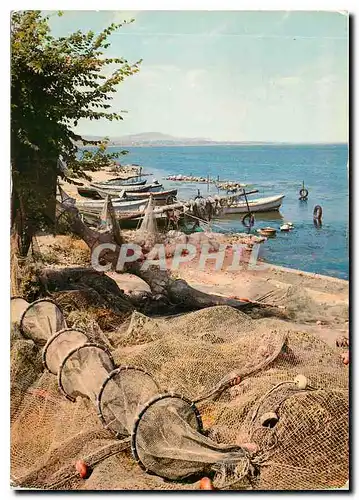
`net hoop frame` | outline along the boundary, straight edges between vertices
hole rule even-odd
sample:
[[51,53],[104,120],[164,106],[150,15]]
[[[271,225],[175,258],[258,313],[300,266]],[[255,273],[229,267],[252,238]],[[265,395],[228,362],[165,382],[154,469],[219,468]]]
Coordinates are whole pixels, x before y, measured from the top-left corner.
[[53,341],[57,339],[60,335],[68,331],[77,331],[85,335],[88,341],[89,341],[89,339],[84,331],[80,329],[67,327],[56,332],[49,338],[44,347],[42,351],[42,362],[44,369],[45,369],[50,373],[54,375],[57,375],[57,373],[52,372],[49,368],[46,361],[46,355],[49,347]]
[[[101,402],[102,404],[102,396],[108,382],[111,381],[114,376],[118,375],[121,371],[134,370],[141,372],[149,376],[152,380],[160,392],[160,388],[157,382],[150,373],[143,369],[139,367],[132,365],[124,365],[113,370],[104,381],[100,389],[97,399],[97,409],[98,415],[102,423],[106,429],[108,428],[117,438],[124,436],[120,433],[114,431],[108,427],[107,428],[107,423],[104,416],[103,417]],[[146,406],[148,403],[145,403]]]
[[[23,300],[28,303],[28,306],[27,307],[31,305],[31,304],[26,301],[27,300],[22,297],[23,296],[17,295],[12,295],[14,296],[10,296],[10,310],[11,308],[11,302],[14,300],[19,299]],[[20,317],[19,326],[20,324],[20,323],[22,315]],[[11,319],[11,323],[12,325],[12,321]],[[10,315],[11,317],[11,314]]]
[[[23,322],[24,318],[27,313],[33,306],[38,304],[42,302],[46,302],[51,303],[56,306],[56,307],[64,318],[63,312],[59,306],[58,306],[54,300],[47,298],[43,298],[36,300],[28,305],[29,306],[25,309],[20,318],[19,326],[20,332],[25,338],[33,340],[23,332]],[[66,320],[65,323],[66,325]]]
[[58,384],[60,389],[63,394],[69,401],[74,402],[77,400],[71,396],[67,394],[63,386],[62,377],[63,368],[64,368],[69,358],[83,348],[94,347],[99,349],[106,353],[114,366],[115,364],[111,352],[107,348],[102,345],[95,343],[88,342],[71,350],[66,356],[63,360],[59,368],[58,377]]
[[138,455],[136,443],[137,433],[139,424],[143,416],[150,407],[157,402],[164,399],[169,398],[176,398],[181,400],[188,404],[194,414],[196,418],[197,424],[197,428],[198,432],[203,433],[203,425],[200,413],[194,402],[189,399],[183,395],[172,392],[166,392],[158,395],[149,400],[141,410],[135,419],[131,436],[131,450],[134,458],[136,462],[140,467],[143,471],[149,474],[158,476],[166,480],[173,481],[173,480],[164,476],[158,474],[152,471],[145,466]]

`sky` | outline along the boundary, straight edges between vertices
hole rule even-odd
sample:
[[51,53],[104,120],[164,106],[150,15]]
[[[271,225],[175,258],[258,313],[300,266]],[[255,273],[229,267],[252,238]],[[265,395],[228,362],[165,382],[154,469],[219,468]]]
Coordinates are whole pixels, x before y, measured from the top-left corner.
[[122,122],[80,120],[77,131],[84,135],[100,135],[112,137],[148,132],[159,132],[180,137],[195,137],[227,141],[257,141],[311,143],[322,142],[346,142],[348,138],[348,17],[338,12],[254,11],[66,11],[62,17],[52,16],[50,23],[54,36],[63,36],[79,29],[100,31],[110,23],[134,18],[135,22],[125,26],[110,37],[111,46],[107,50],[108,56],[125,57],[130,63],[142,59],[140,72],[130,77],[120,84],[112,102],[113,111],[127,110]]

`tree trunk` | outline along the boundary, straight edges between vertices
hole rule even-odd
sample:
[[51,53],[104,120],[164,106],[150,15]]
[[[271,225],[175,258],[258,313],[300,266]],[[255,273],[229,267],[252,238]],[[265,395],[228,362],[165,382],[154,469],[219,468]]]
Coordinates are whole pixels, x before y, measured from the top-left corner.
[[26,257],[34,235],[38,230],[45,229],[53,230],[55,221],[56,201],[57,159],[45,159],[40,158],[37,152],[33,151],[25,157],[21,155],[12,157],[12,183],[11,206],[11,226],[13,234],[16,235],[18,243],[18,254],[22,257]]

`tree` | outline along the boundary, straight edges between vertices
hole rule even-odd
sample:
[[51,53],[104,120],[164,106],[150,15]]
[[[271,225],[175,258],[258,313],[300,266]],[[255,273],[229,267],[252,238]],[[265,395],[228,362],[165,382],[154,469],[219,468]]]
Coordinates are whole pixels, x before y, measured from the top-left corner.
[[72,177],[80,177],[91,181],[91,177],[84,171],[96,171],[100,169],[106,168],[119,164],[115,161],[122,156],[128,154],[127,150],[112,152],[107,151],[109,140],[110,139],[106,138],[101,141],[95,150],[83,149],[80,152],[79,157],[70,160],[67,164],[68,170],[71,174]]
[[[122,120],[122,114],[111,111],[111,101],[118,84],[139,70],[140,61],[130,64],[126,59],[105,57],[104,52],[109,46],[109,36],[127,22],[119,24],[113,23],[98,35],[91,31],[84,33],[80,30],[66,37],[55,38],[50,33],[49,16],[43,16],[40,11],[21,11],[12,13],[11,32],[11,151],[12,181],[12,226],[18,241],[18,247],[21,255],[26,255],[33,235],[37,230],[52,227],[55,219],[56,185],[57,176],[63,174],[58,161],[60,156],[80,176],[95,154],[88,151],[85,163],[78,160],[77,153],[80,145],[97,145],[98,141],[88,141],[73,131],[80,119],[101,120]],[[111,66],[109,77],[102,73]]]

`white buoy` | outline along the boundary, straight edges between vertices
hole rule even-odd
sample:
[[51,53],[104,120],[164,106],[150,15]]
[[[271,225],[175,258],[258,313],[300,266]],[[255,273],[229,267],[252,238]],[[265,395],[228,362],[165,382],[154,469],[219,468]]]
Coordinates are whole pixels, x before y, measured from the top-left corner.
[[291,229],[289,225],[287,224],[282,224],[284,225],[280,226],[280,231],[287,232]]
[[301,374],[300,374],[295,377],[294,382],[298,389],[303,390],[307,388],[308,384],[308,382],[307,377]]

